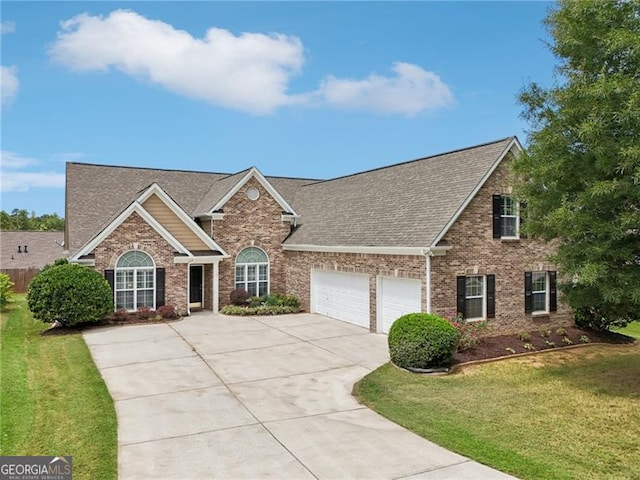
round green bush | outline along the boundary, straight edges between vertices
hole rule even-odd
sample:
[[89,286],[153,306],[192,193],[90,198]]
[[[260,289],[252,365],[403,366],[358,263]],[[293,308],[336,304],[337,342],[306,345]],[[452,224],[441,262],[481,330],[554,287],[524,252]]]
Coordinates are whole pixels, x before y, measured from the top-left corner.
[[424,313],[411,313],[401,317],[394,322],[388,334],[388,342],[391,360],[396,365],[405,368],[418,368],[423,369],[446,366],[451,362],[453,355],[456,350],[459,337],[459,333],[448,321],[435,315]]
[[83,323],[94,323],[103,320],[105,316],[113,311],[113,297],[109,284],[97,271],[81,265],[65,263],[48,267],[31,280],[28,288],[27,297],[28,305],[35,318],[47,323],[58,322],[62,325],[67,327]]

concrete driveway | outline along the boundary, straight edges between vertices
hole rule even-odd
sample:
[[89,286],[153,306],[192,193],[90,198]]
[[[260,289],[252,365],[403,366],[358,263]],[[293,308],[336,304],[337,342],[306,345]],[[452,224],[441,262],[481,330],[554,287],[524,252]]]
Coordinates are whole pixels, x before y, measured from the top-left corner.
[[450,452],[410,432],[359,404],[351,395],[352,384],[388,360],[386,337],[346,323],[311,314],[246,318],[200,313],[175,323],[91,329],[83,334],[115,402],[118,419],[118,470],[120,479],[257,479],[261,478],[300,479],[506,479],[510,477]]

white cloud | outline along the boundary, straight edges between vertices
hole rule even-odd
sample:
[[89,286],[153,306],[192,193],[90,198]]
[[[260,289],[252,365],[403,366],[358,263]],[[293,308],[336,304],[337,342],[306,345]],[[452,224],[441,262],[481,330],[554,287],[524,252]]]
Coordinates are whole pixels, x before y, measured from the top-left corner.
[[15,32],[16,28],[16,26],[14,22],[10,21],[3,21],[1,22],[0,23],[0,34],[9,34]]
[[362,80],[344,79],[329,76],[321,84],[318,94],[329,104],[342,108],[393,114],[415,115],[420,112],[449,106],[454,103],[454,97],[448,86],[434,73],[425,70],[417,65],[407,63],[395,62],[392,67],[395,76],[384,76],[372,74]]
[[65,184],[65,175],[60,173],[52,172],[11,172],[3,174],[0,184],[0,191],[7,192],[14,191],[25,192],[33,188],[64,188]]
[[4,105],[12,101],[17,95],[19,87],[19,81],[17,75],[17,68],[14,66],[8,67],[4,66],[0,66],[0,82],[1,100],[1,104]]
[[333,106],[338,108],[407,115],[451,105],[454,97],[446,84],[435,74],[413,64],[396,63],[391,67],[395,75],[387,77],[373,74],[364,79],[345,79],[329,76],[322,82],[318,90],[296,94],[288,93],[291,78],[300,72],[305,61],[303,44],[297,37],[280,34],[244,33],[237,36],[224,29],[210,28],[201,39],[161,21],[151,20],[129,10],[115,10],[105,17],[82,14],[61,23],[61,30],[48,51],[53,60],[76,71],[107,71],[115,69],[137,78],[157,84],[177,94],[208,101],[213,104],[257,114],[267,114],[282,106],[293,105]]
[[241,33],[238,37],[224,29],[212,28],[200,39],[161,21],[150,20],[132,11],[115,10],[105,18],[86,14],[79,15],[61,23],[62,30],[50,49],[50,54],[55,61],[79,71],[105,71],[114,68],[130,75],[146,79],[178,94],[206,100],[214,104],[260,114],[268,113],[281,106],[299,102],[300,98],[287,94],[289,80],[301,67],[304,61],[303,46],[298,38],[280,34]]
[[65,184],[65,174],[52,171],[45,172],[41,171],[34,172],[28,171],[23,171],[25,168],[37,166],[43,163],[38,160],[32,158],[19,155],[12,152],[3,150],[0,159],[0,171],[1,175],[0,184],[0,191],[5,192],[15,191],[24,192],[34,188],[64,188]]
[[38,160],[29,157],[25,157],[3,149],[0,153],[0,166],[4,174],[4,170],[10,170],[21,169],[30,166],[36,165],[40,163]]

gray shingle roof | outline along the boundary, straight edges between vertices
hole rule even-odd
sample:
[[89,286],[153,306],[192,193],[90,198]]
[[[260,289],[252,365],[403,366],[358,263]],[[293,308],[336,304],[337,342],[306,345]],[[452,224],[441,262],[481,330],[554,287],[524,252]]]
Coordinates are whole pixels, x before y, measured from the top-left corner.
[[[40,268],[52,263],[58,258],[65,257],[64,249],[61,245],[64,237],[64,232],[56,231],[0,231],[0,268],[7,269]],[[27,253],[24,253],[24,246],[27,245]],[[18,253],[18,244],[21,248],[21,253]]]
[[294,201],[301,217],[300,226],[286,241],[287,245],[418,247],[429,247],[449,221],[490,169],[502,155],[514,137],[491,143],[309,185],[299,188]]
[[[299,226],[285,242],[289,245],[429,247],[491,168],[502,156],[514,137],[510,137],[490,143],[325,181],[295,178],[265,177],[300,216]],[[76,251],[104,228],[147,187],[155,182],[174,199],[179,206],[194,217],[206,213],[241,179],[248,170],[230,174],[84,164],[71,162],[67,164],[66,212],[67,246],[72,252]]]
[[75,252],[98,233],[118,214],[138,196],[140,191],[155,182],[165,191],[187,212],[193,212],[215,181],[229,174],[195,172],[72,163],[67,164],[66,179],[66,230],[69,250]]
[[248,171],[248,169],[246,169],[233,175],[229,175],[218,180],[213,183],[210,189],[196,208],[194,212],[194,216],[206,215],[211,209],[215,205],[234,187],[234,185],[240,181]]
[[[231,175],[227,173],[214,173],[100,165],[68,162],[66,174],[66,214],[67,243],[70,251],[75,252],[109,224],[112,220],[154,182],[158,184],[183,210],[194,217],[205,213],[219,201],[246,173],[248,169]],[[297,187],[318,180],[277,177],[265,177],[285,199],[292,198]]]

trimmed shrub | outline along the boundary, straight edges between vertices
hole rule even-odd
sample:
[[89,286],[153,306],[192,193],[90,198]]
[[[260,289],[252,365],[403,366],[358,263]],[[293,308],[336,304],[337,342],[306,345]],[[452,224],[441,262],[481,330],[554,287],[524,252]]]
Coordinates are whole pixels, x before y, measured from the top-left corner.
[[239,288],[233,290],[230,294],[230,300],[232,304],[237,306],[246,305],[250,297],[249,293],[246,290]]
[[167,304],[160,307],[156,310],[156,313],[162,316],[163,319],[174,319],[178,318],[178,314],[175,307],[173,305]]
[[5,307],[12,299],[14,283],[10,279],[9,275],[4,273],[0,273],[0,309]]
[[142,320],[146,320],[152,317],[155,313],[151,308],[147,307],[139,307],[136,312],[136,316],[140,319]]
[[58,265],[50,266],[39,273],[29,284],[27,295],[28,306],[35,318],[47,323],[58,322],[62,325],[67,327],[82,323],[93,323],[100,322],[105,316],[113,311],[113,296],[108,283],[97,271],[81,265],[65,263]]
[[295,307],[282,305],[261,305],[253,307],[231,305],[227,305],[221,309],[221,313],[228,315],[246,316],[261,315],[275,315],[297,313],[301,310]]
[[288,295],[276,293],[271,294],[260,297],[262,304],[272,306],[286,306],[290,307],[299,308],[300,306],[300,301],[296,296],[292,295]]
[[459,339],[459,333],[448,321],[435,315],[424,313],[411,313],[401,317],[393,323],[388,335],[388,342],[391,360],[396,365],[405,368],[418,368],[422,369],[445,366],[451,363],[452,358],[456,350]]

